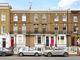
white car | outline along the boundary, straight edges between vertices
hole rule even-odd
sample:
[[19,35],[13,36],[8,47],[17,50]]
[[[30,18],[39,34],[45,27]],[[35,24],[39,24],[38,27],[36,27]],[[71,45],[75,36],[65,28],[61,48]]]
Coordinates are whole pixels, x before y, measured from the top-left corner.
[[21,48],[18,50],[18,54],[19,56],[30,55],[38,56],[42,55],[42,52],[40,51],[38,51],[34,49],[25,48]]
[[43,54],[44,55],[50,57],[53,55],[62,55],[66,57],[70,56],[69,55],[67,46],[66,48],[61,47],[57,47],[55,48],[54,48],[50,50],[45,50]]

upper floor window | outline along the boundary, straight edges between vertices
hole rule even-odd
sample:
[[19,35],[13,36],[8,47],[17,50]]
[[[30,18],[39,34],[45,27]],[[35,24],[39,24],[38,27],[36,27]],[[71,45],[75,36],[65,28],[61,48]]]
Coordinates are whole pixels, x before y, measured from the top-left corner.
[[18,21],[18,16],[16,15],[14,15],[13,19],[14,21]]
[[65,32],[67,28],[66,24],[64,24],[63,29]]
[[1,21],[6,21],[6,15],[1,15]]
[[34,23],[37,24],[38,24],[38,16],[34,16]]
[[65,14],[63,17],[63,21],[66,22],[67,20],[67,16]]
[[55,30],[57,31],[58,29],[58,25],[56,23],[54,29]]
[[77,27],[76,23],[73,27],[73,32],[76,33],[77,33],[78,29],[78,25]]
[[44,14],[42,17],[42,23],[45,24],[46,22],[46,16]]
[[26,34],[26,24],[23,24],[22,27],[22,33],[25,34]]
[[23,22],[26,21],[26,16],[24,15],[23,14],[22,19]]
[[6,33],[6,27],[3,23],[1,30],[1,33]]
[[73,16],[73,22],[78,22],[78,17],[77,16]]
[[36,23],[34,26],[34,32],[37,33],[38,33],[38,25]]
[[44,23],[42,26],[43,33],[47,32],[46,31],[46,25]]
[[55,16],[54,19],[55,22],[58,22],[59,20],[59,16]]
[[13,28],[14,33],[18,33],[18,27],[16,23]]

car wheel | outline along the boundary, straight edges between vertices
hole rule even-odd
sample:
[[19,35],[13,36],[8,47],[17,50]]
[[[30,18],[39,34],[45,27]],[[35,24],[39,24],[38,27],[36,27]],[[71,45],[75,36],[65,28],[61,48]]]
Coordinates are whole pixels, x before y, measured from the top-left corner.
[[2,56],[6,56],[6,53],[2,53]]
[[64,53],[64,57],[68,57],[70,55],[68,53]]
[[35,56],[39,56],[39,54],[37,53],[35,53]]
[[19,56],[23,56],[23,53],[19,53]]
[[47,56],[50,57],[52,56],[52,53],[49,52],[48,54],[47,52]]

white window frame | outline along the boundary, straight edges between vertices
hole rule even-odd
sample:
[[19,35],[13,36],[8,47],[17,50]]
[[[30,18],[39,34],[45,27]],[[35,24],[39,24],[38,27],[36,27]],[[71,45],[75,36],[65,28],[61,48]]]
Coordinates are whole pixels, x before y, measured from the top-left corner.
[[67,25],[65,23],[63,27],[66,27],[66,32],[67,30]]
[[76,26],[74,26],[73,29],[74,30],[74,27],[77,27],[75,28],[76,30],[76,32],[73,31],[73,33],[76,33],[78,32],[78,27]]
[[78,16],[73,16],[73,22],[78,22]]
[[47,19],[45,15],[43,16],[42,17],[42,22],[43,24],[46,23],[46,19]]
[[55,16],[54,19],[55,22],[58,22],[59,20],[59,16]]
[[[1,31],[2,34],[6,33],[6,26],[5,25],[2,25],[1,30]],[[2,27],[4,26],[5,28]],[[4,29],[5,29],[5,30],[4,31]]]
[[63,21],[66,22],[67,20],[67,16],[65,14],[63,17]]
[[[61,34],[62,35],[58,35],[59,40],[58,38],[57,43],[58,45],[62,45],[66,44],[66,36]],[[61,41],[61,37],[64,37],[63,41],[62,39]]]
[[34,16],[34,23],[38,23],[38,16]]
[[14,33],[18,33],[18,26],[15,24],[13,28]]
[[1,15],[1,21],[6,21],[6,15]]
[[56,27],[58,27],[58,30],[57,31],[54,29],[55,32],[58,32],[59,31],[59,27],[57,23],[56,25],[55,23],[54,28]]
[[18,21],[18,16],[16,15],[13,16],[13,21],[16,22]]
[[26,15],[23,15],[22,17],[22,21],[25,22],[26,20]]
[[41,43],[42,45],[42,36],[40,35],[35,36],[37,37],[37,39],[36,43],[38,44],[38,36],[40,36],[41,38]]
[[22,33],[25,34],[26,34],[26,24],[23,24],[22,27]]

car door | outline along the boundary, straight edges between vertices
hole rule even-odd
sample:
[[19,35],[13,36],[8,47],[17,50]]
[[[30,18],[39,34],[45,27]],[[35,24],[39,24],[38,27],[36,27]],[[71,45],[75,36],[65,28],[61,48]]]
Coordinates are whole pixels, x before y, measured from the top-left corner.
[[55,50],[54,48],[52,53],[53,55],[57,55],[58,51],[55,47]]
[[34,51],[30,49],[28,51],[29,56],[30,55],[34,55]]
[[28,49],[24,48],[23,49],[23,53],[24,55],[28,55]]
[[54,55],[62,55],[63,50],[61,49],[63,48],[56,48],[54,52]]

